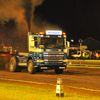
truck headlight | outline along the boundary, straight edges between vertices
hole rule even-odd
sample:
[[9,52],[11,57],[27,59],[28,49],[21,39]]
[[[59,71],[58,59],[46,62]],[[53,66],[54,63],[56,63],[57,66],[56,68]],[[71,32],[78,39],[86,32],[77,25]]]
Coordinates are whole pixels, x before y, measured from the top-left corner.
[[67,62],[69,60],[65,59],[64,58],[63,62]]
[[37,60],[38,64],[40,62],[44,62],[44,60]]

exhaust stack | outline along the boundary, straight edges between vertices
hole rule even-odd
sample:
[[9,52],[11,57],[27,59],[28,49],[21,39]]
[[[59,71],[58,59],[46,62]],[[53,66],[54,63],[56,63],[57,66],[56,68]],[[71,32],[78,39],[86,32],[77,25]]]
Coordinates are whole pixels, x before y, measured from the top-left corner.
[[29,51],[29,35],[33,34],[30,32],[28,32],[28,53]]

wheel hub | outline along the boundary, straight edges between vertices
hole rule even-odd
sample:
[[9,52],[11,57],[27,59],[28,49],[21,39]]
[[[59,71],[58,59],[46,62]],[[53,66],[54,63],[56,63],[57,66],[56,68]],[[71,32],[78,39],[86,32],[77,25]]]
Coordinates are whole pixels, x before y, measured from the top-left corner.
[[32,64],[30,63],[29,62],[28,71],[31,72],[32,68]]

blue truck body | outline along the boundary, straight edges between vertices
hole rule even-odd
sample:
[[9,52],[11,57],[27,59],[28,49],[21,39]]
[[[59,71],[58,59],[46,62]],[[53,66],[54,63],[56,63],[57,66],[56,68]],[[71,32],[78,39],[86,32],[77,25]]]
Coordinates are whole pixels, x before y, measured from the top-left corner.
[[[28,34],[28,48],[29,46],[28,51],[30,52],[26,53],[18,53],[15,57],[14,55],[12,60],[11,58],[10,62],[13,62],[11,63],[10,64],[11,67],[9,67],[13,69],[12,70],[9,71],[16,71],[15,70],[16,70],[18,66],[26,67],[28,68],[28,72],[31,73],[31,74],[36,72],[36,70],[40,70],[55,69],[55,72],[58,74],[62,73],[65,68],[66,70],[67,64],[67,56],[66,39],[66,34],[61,31],[49,30],[45,32],[41,32],[38,34],[32,34],[30,31]],[[13,70],[14,63],[13,60],[14,58],[15,60],[16,63],[15,67],[17,67]]]

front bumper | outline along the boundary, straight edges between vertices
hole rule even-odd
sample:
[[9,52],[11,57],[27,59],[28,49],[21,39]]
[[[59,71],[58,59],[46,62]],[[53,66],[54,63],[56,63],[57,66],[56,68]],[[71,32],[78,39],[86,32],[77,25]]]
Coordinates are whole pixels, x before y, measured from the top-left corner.
[[38,66],[38,68],[43,70],[54,69],[66,69],[66,66]]
[[38,59],[37,66],[40,70],[41,69],[45,70],[46,69],[56,69],[54,68],[62,69],[66,69],[67,64],[67,60],[59,61],[46,61],[40,60],[40,63]]

